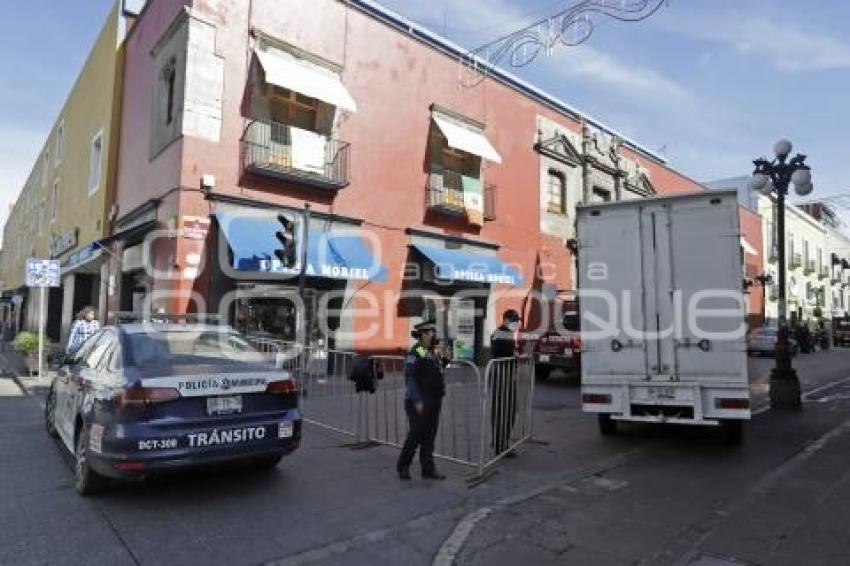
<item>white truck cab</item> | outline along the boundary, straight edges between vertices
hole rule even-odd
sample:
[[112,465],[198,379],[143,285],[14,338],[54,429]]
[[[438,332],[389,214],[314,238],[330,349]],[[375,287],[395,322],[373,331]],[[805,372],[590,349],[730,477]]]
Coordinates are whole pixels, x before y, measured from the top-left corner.
[[728,441],[737,442],[741,439],[742,421],[750,418],[750,393],[747,374],[745,306],[737,195],[733,190],[581,206],[577,215],[578,257],[578,287],[582,337],[582,402],[584,411],[598,414],[602,434],[615,433],[617,421],[629,421],[724,426]]

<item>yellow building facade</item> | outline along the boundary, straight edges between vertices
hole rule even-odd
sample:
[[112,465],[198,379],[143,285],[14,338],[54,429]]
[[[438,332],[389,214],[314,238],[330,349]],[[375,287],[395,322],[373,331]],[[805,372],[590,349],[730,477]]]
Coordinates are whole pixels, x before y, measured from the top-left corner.
[[123,40],[135,14],[125,11],[124,2],[118,1],[110,12],[43,146],[27,180],[10,212],[3,234],[2,275],[3,297],[11,307],[11,324],[17,329],[36,330],[38,323],[38,291],[25,288],[26,260],[31,257],[56,259],[61,261],[61,286],[48,292],[46,332],[54,340],[64,340],[75,312],[84,306],[91,305],[97,308],[104,303],[109,279],[103,252],[98,244],[110,232],[110,214],[114,200],[122,92],[123,62]]

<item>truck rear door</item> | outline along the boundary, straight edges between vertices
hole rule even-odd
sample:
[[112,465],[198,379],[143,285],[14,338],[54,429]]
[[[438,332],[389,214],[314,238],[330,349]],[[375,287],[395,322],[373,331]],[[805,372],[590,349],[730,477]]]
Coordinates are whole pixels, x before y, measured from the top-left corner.
[[672,268],[670,285],[680,296],[682,317],[680,334],[671,343],[673,354],[673,375],[684,381],[704,379],[747,383],[745,304],[743,300],[743,274],[737,199],[729,194],[722,196],[672,201],[669,209],[670,221],[666,234]]
[[643,295],[641,217],[635,207],[600,207],[582,211],[578,218],[579,250],[579,278],[582,342],[582,370],[584,376],[617,376],[641,379],[646,377],[646,342],[640,337],[645,327]]

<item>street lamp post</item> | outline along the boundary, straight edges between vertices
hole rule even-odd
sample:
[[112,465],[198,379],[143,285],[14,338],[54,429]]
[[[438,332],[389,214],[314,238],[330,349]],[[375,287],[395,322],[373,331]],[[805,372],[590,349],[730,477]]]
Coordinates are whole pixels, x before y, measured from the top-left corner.
[[785,224],[785,200],[792,182],[798,195],[804,196],[809,194],[813,188],[810,169],[805,163],[806,156],[799,154],[789,159],[793,145],[787,140],[781,140],[774,145],[775,160],[770,161],[764,158],[754,160],[755,169],[750,184],[751,188],[774,198],[776,210],[776,236],[778,247],[778,329],[776,347],[776,365],[770,376],[770,406],[775,409],[798,410],[802,408],[800,384],[798,376],[792,366],[789,345],[789,331],[787,321],[786,280],[787,274]]

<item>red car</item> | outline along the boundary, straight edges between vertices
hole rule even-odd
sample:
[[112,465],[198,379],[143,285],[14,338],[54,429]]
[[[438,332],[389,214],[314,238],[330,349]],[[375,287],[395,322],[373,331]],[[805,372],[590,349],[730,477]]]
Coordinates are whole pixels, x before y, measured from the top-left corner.
[[546,380],[554,369],[571,370],[576,370],[580,368],[581,352],[580,318],[576,299],[558,299],[555,303],[555,311],[559,315],[559,319],[552,316],[553,320],[560,320],[560,325],[554,324],[535,341],[533,350],[535,362],[535,374],[538,379]]

